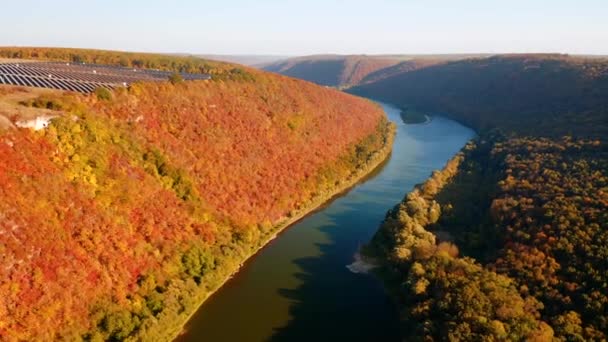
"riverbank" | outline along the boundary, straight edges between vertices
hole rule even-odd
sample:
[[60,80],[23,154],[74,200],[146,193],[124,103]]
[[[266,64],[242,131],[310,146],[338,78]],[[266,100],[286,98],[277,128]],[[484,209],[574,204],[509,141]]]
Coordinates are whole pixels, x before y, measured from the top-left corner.
[[395,137],[396,132],[396,128],[393,123],[387,122],[383,147],[371,154],[365,163],[352,172],[349,176],[341,180],[331,191],[327,191],[312,198],[306,208],[294,212],[272,228],[266,236],[249,251],[243,256],[242,260],[239,264],[225,272],[218,275],[221,279],[217,284],[211,285],[209,290],[200,292],[200,298],[195,298],[198,303],[192,310],[187,310],[188,315],[182,315],[183,319],[175,319],[175,329],[170,329],[164,334],[167,340],[173,340],[179,337],[184,331],[184,327],[196,312],[198,312],[202,305],[220,289],[240,270],[242,265],[262,250],[269,242],[273,240],[282,232],[292,225],[318,209],[329,201],[347,191],[356,185],[368,175],[381,165],[390,155]]
[[[378,231],[366,249],[367,255],[378,261],[380,266],[375,272],[383,281],[386,289],[400,310],[402,340],[429,339],[435,340],[450,339],[476,340],[488,337],[498,340],[506,336],[519,340],[551,340],[554,331],[539,317],[542,304],[526,292],[521,293],[515,280],[486,266],[488,262],[475,253],[480,246],[476,240],[488,245],[487,250],[497,245],[491,236],[498,236],[500,232],[489,219],[488,211],[494,205],[489,194],[495,191],[495,186],[504,176],[500,171],[489,169],[488,165],[501,165],[500,154],[494,154],[492,136],[482,135],[469,143],[440,170],[434,171],[426,181],[416,186],[401,202],[388,212]],[[505,302],[523,309],[504,312]],[[445,240],[446,231],[455,235],[451,240]],[[462,228],[468,226],[476,227],[469,230]],[[477,303],[485,303],[481,309]],[[493,161],[490,156],[498,156]]]
[[369,241],[377,229],[377,225],[385,218],[386,210],[402,199],[407,190],[426,179],[433,170],[441,168],[475,133],[454,121],[438,116],[428,125],[405,125],[401,121],[397,107],[381,103],[389,120],[396,124],[397,130],[390,157],[347,192],[338,196],[284,231],[241,268],[237,275],[208,300],[186,326],[187,333],[179,337],[178,342],[217,341],[279,341],[324,339],[358,341],[399,341],[398,316],[394,306],[377,278],[354,273],[344,266],[352,264],[354,255],[362,243]]

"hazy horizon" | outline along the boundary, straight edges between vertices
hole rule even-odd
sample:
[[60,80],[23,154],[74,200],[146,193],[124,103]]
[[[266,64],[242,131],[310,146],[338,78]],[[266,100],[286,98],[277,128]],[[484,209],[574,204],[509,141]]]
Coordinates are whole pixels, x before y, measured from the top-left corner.
[[5,30],[0,31],[0,46],[40,46],[92,48],[146,52],[180,53],[216,55],[253,55],[298,56],[325,54],[399,54],[562,53],[582,55],[608,55],[608,23],[605,19],[608,4],[599,0],[586,0],[577,2],[540,0],[533,3],[523,0],[500,3],[472,0],[460,2],[441,0],[430,2],[385,0],[381,1],[327,1],[315,0],[304,2],[270,0],[252,3],[244,0],[201,2],[190,0],[168,3],[156,0],[123,2],[112,0],[96,3],[61,0],[50,2],[35,0],[5,3],[5,13],[20,13],[3,19]]

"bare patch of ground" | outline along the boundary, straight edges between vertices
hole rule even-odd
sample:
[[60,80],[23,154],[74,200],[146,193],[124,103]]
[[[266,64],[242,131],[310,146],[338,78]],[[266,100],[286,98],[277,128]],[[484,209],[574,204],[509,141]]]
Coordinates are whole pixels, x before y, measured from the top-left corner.
[[29,88],[12,86],[0,85],[0,129],[6,129],[15,128],[14,123],[18,121],[23,121],[32,120],[38,117],[45,116],[56,116],[59,112],[43,108],[37,108],[24,106],[19,102],[30,100],[46,94],[59,94],[61,91],[39,88]]

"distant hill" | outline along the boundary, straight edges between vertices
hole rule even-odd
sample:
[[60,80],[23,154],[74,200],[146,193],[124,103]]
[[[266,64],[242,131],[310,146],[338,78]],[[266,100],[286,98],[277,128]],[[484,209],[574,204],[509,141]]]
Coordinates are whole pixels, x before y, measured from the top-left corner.
[[420,58],[403,61],[389,67],[379,69],[366,75],[363,79],[352,85],[360,85],[365,84],[374,83],[393,76],[399,75],[399,74],[416,70],[445,62],[445,59],[435,58],[430,58]]
[[543,54],[539,55],[504,55],[485,58],[478,58],[449,62],[401,72],[392,72],[390,76],[348,90],[356,94],[375,98],[404,106],[412,106],[427,110],[446,113],[474,127],[482,129],[499,126],[503,128],[524,131],[533,128],[535,132],[527,133],[550,134],[605,135],[608,131],[608,100],[605,96],[608,91],[608,59],[575,57],[564,55]]
[[295,58],[277,62],[264,67],[265,70],[280,73],[289,76],[304,79],[322,85],[337,87],[345,87],[357,84],[368,75],[379,70],[398,64],[401,60],[397,58],[392,58],[360,56],[348,56],[328,55],[326,56],[312,56]]
[[480,55],[315,55],[309,56],[292,58],[276,62],[263,66],[265,70],[310,81],[322,85],[343,88],[376,81],[399,73],[403,71],[408,71],[451,60],[474,57]]
[[247,73],[243,69],[233,64],[217,62],[185,54],[169,54],[147,53],[114,51],[91,49],[67,48],[29,47],[0,47],[0,58],[3,62],[37,60],[59,62],[65,62],[107,65],[143,69],[148,69],[177,72],[211,74],[214,79],[241,78]]
[[281,60],[285,60],[289,56],[265,55],[227,55],[207,54],[203,54],[194,56],[210,60],[227,62],[232,63],[240,64],[249,66],[258,67],[264,66]]

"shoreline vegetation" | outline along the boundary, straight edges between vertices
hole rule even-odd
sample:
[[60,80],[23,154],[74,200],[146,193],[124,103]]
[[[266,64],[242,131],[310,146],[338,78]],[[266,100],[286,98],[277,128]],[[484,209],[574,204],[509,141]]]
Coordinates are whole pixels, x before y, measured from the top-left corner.
[[319,195],[315,198],[311,199],[310,203],[304,208],[295,213],[290,217],[286,218],[272,229],[268,236],[263,239],[251,252],[244,257],[237,267],[229,271],[222,281],[207,292],[202,297],[199,304],[194,308],[179,327],[179,329],[172,329],[168,336],[168,340],[174,340],[179,338],[179,336],[187,332],[184,328],[192,317],[198,312],[209,298],[210,298],[238,273],[243,265],[249,261],[265,247],[270,242],[279,236],[284,230],[288,229],[294,224],[311,214],[335,198],[348,191],[354,187],[380,166],[390,155],[396,132],[395,125],[387,121],[386,126],[386,134],[382,148],[372,153],[365,164],[357,168],[346,178],[336,185],[336,188],[324,194]]
[[[451,206],[440,202],[441,192],[459,176],[463,165],[470,162],[469,157],[477,151],[477,138],[472,140],[455,156],[447,162],[443,169],[434,171],[426,181],[418,185],[398,204],[390,210],[371,242],[362,249],[363,257],[378,266],[372,272],[382,279],[388,292],[398,304],[402,319],[401,335],[407,338],[425,338],[440,339],[448,333],[450,337],[460,339],[480,339],[484,336],[507,337],[517,340],[549,341],[553,334],[552,328],[545,322],[539,319],[539,310],[542,306],[533,296],[521,296],[515,283],[507,277],[485,268],[474,259],[461,255],[458,246],[443,236],[449,235],[436,230],[438,222],[449,213]],[[504,310],[504,303],[508,303],[514,309]]]
[[[402,335],[406,338],[476,340],[486,338],[542,341],[605,340],[605,271],[600,260],[604,260],[607,218],[605,190],[608,180],[602,173],[608,170],[607,151],[599,140],[564,137],[559,140],[512,136],[508,137],[497,132],[483,133],[468,144],[442,170],[434,172],[424,183],[420,184],[389,212],[371,242],[363,249],[365,257],[380,266],[374,273],[382,279],[388,292],[398,305],[402,319]],[[579,242],[595,235],[598,242]],[[558,240],[556,231],[563,235]],[[583,200],[584,206],[576,207]]]

